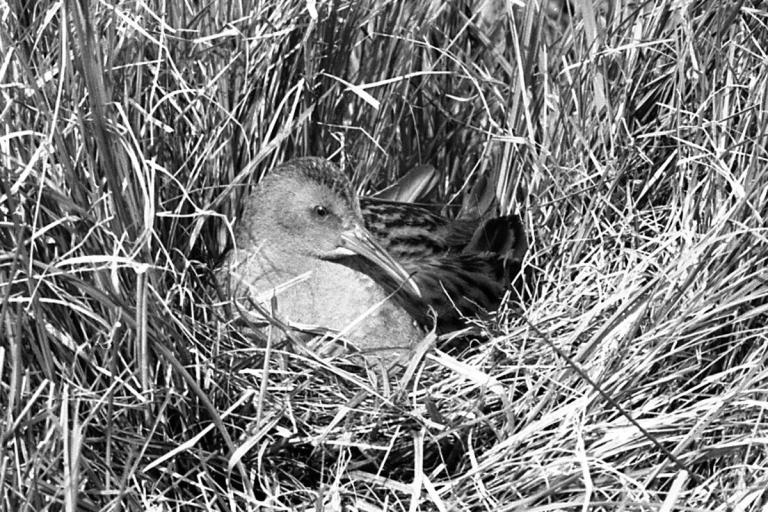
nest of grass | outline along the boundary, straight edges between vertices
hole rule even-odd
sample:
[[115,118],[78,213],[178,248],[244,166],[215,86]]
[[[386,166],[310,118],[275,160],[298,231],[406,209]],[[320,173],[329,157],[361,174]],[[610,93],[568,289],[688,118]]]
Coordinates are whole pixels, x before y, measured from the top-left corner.
[[[339,2],[161,3],[8,2],[0,7],[2,167],[0,183],[0,498],[6,510],[253,510],[257,509],[402,510],[763,510],[768,502],[766,323],[768,65],[765,3],[652,0],[644,3],[532,2],[521,5],[497,2]],[[267,333],[242,327],[215,287],[215,267],[229,243],[243,194],[276,163],[299,155],[321,155],[340,163],[363,194],[380,190],[418,164],[432,164],[441,178],[431,200],[452,207],[487,201],[501,212],[522,211],[530,238],[526,266],[538,277],[523,308],[503,307],[493,320],[474,320],[472,334],[460,344],[427,338],[413,358],[388,373],[346,356],[325,357],[322,339],[286,338],[276,325]]]

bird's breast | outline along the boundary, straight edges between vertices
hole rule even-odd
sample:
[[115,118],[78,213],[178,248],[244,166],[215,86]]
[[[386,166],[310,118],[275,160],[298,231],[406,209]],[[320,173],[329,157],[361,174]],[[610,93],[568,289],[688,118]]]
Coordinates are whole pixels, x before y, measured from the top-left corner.
[[235,250],[227,261],[232,288],[237,296],[260,302],[269,309],[272,297],[276,298],[277,309],[275,313],[279,318],[293,324],[326,328],[339,332],[364,352],[408,348],[424,336],[408,313],[394,301],[384,289],[367,275],[337,263],[310,258],[298,263],[294,261],[289,267],[285,263],[285,258],[265,251],[259,253]]

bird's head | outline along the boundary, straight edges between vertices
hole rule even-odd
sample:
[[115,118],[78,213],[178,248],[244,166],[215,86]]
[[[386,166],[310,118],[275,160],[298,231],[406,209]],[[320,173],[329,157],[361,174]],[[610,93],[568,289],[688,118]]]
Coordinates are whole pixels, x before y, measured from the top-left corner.
[[248,200],[237,234],[237,244],[241,248],[268,246],[271,251],[287,260],[313,258],[324,260],[339,260],[346,257],[362,256],[377,266],[397,282],[410,282],[414,292],[418,292],[407,273],[376,241],[365,227],[358,200],[347,177],[332,164],[320,158],[299,158],[280,165],[271,171],[259,184]]
[[332,258],[342,246],[342,234],[363,224],[358,202],[346,177],[331,164],[321,159],[313,158],[303,158],[290,161],[275,168],[260,182],[248,200],[238,232],[238,241],[241,246],[268,244],[274,249],[285,254],[324,259]]

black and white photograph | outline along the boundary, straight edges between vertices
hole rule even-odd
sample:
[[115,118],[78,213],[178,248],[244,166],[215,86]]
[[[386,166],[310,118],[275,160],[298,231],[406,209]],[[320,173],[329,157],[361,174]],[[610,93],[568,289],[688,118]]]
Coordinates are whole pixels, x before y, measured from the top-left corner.
[[0,511],[39,512],[327,511],[332,512],[768,512],[768,2],[739,0],[39,0],[0,0]]

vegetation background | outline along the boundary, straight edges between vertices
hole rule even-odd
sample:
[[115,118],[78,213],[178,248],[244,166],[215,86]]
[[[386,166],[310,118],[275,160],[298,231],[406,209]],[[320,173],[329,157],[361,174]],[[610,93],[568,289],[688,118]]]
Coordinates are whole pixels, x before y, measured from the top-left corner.
[[[457,510],[766,510],[768,499],[767,249],[768,3],[708,0],[612,2],[514,1],[146,1],[10,0],[0,4],[0,297],[0,496],[3,510]],[[540,276],[535,295],[523,311],[502,310],[496,322],[476,324],[477,342],[458,352],[438,346],[390,375],[270,342],[239,327],[212,286],[211,268],[226,246],[241,196],[263,171],[291,156],[324,155],[345,168],[362,193],[380,190],[417,164],[432,164],[440,175],[431,201],[461,205],[478,179],[487,181],[500,209],[523,211],[531,245],[527,262]]]

